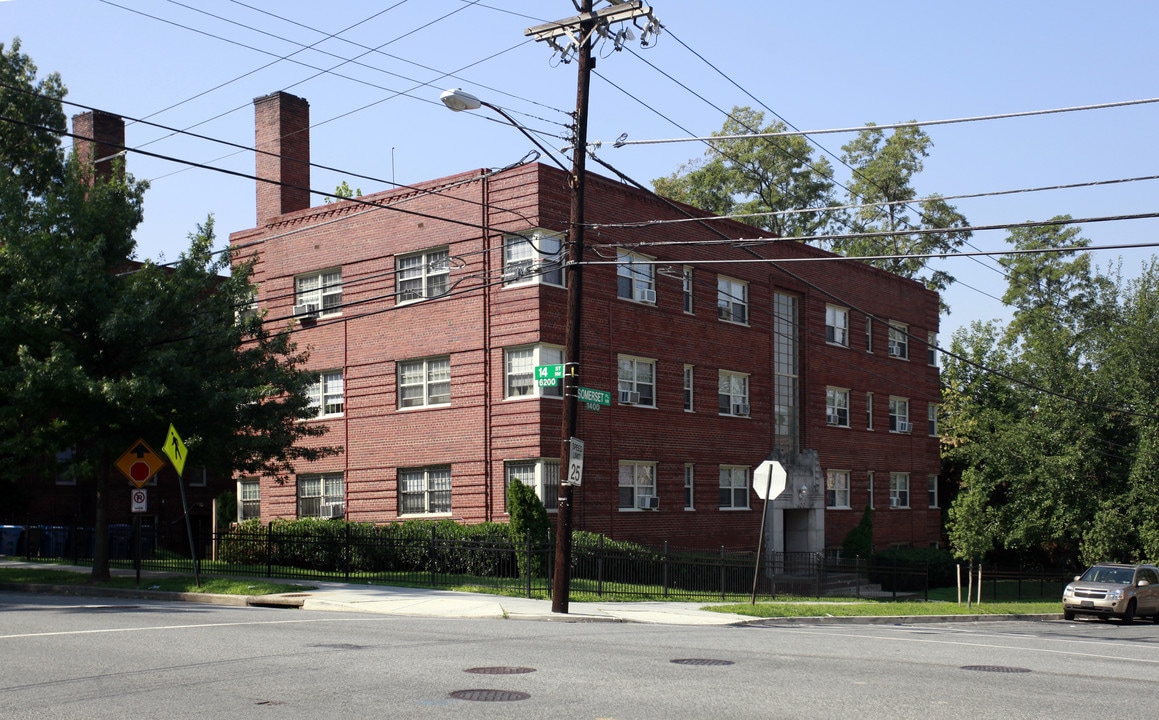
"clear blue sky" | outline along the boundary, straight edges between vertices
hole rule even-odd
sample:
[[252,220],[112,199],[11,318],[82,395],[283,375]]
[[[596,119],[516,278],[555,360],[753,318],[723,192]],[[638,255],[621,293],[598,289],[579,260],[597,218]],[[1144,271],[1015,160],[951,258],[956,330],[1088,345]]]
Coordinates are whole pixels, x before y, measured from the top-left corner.
[[[441,89],[459,86],[510,111],[527,126],[560,133],[575,99],[575,65],[557,65],[548,46],[524,38],[524,28],[575,14],[569,0],[389,0],[350,2],[187,0],[0,0],[0,43],[18,36],[42,74],[60,72],[74,102],[252,147],[252,99],[282,88],[311,101],[313,160],[341,172],[313,171],[313,188],[330,191],[344,179],[366,193],[480,167],[508,166],[532,148],[522,135],[479,114],[451,113],[437,100]],[[724,111],[736,105],[762,106],[801,130],[1024,112],[1158,97],[1154,33],[1159,24],[1159,3],[1149,0],[1096,3],[1071,0],[946,3],[888,0],[882,3],[658,0],[651,5],[667,30],[651,48],[601,53],[592,87],[589,139],[605,141],[598,155],[645,185],[703,153],[696,143],[612,148],[622,132],[634,139],[708,135],[722,126]],[[948,196],[1159,175],[1159,103],[1131,107],[929,127],[934,146],[916,185],[919,192]],[[140,257],[173,260],[186,245],[186,236],[212,212],[220,239],[254,224],[254,182],[131,153],[129,170],[152,183],[138,235]],[[1159,182],[1147,182],[953,201],[973,225],[1004,224],[1068,214],[1077,217],[1115,216],[1159,211]],[[989,260],[954,259],[945,267],[963,281],[945,294],[953,313],[942,320],[942,343],[962,323],[1009,317],[999,301],[1006,283]],[[126,144],[175,157],[252,174],[253,154],[131,123]],[[1096,245],[1157,241],[1159,219],[1084,224],[1083,235]],[[1122,261],[1129,276],[1155,252],[1149,249],[1095,253],[1100,266]],[[1005,247],[1005,231],[976,232],[972,244],[983,251]],[[818,135],[815,141],[838,156],[849,135]],[[835,161],[839,182],[849,173]]]

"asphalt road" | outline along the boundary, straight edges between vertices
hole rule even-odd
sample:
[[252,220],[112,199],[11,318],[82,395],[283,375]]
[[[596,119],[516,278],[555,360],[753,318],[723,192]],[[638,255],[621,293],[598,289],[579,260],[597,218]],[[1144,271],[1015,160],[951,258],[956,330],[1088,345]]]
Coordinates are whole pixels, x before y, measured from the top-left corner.
[[1155,681],[1159,676],[1159,625],[1053,621],[901,625],[842,624],[715,627],[507,620],[440,619],[0,593],[0,717],[7,719],[244,718],[570,718],[614,720],[708,718],[990,718],[1153,718]]

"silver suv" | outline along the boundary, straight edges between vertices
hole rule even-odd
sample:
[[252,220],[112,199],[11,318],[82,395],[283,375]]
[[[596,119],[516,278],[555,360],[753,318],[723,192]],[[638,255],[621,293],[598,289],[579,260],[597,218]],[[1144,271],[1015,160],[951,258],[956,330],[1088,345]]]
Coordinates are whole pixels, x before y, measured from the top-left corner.
[[1062,596],[1063,613],[1066,620],[1073,620],[1078,614],[1093,615],[1105,620],[1113,616],[1119,618],[1122,623],[1129,624],[1137,617],[1150,617],[1154,622],[1159,623],[1159,568],[1150,565],[1099,564],[1091,567],[1066,587]]

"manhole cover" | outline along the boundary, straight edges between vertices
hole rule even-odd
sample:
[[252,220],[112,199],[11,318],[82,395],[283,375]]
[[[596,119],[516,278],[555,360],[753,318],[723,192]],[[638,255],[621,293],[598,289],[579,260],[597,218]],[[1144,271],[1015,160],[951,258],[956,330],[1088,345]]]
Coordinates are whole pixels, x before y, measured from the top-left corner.
[[675,664],[701,666],[723,666],[735,664],[732,661],[716,659],[694,658],[685,658],[681,659],[674,659],[670,661]]
[[1031,671],[1027,668],[1023,668],[1006,666],[980,665],[973,665],[971,666],[964,666],[960,668],[966,670],[1001,673],[1027,673]]
[[516,701],[529,699],[530,695],[524,692],[489,689],[471,689],[451,692],[450,697],[457,699],[470,701],[495,702]]
[[507,675],[531,673],[537,671],[533,668],[521,667],[495,666],[497,667],[478,667],[466,669],[465,672],[477,674],[500,675]]

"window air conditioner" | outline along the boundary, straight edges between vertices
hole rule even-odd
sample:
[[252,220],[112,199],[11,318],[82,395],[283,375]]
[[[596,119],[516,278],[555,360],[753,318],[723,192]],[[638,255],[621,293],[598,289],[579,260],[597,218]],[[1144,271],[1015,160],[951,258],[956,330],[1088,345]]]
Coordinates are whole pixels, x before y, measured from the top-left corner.
[[659,497],[655,495],[637,495],[637,508],[645,510],[658,510]]
[[297,319],[306,318],[317,318],[319,311],[319,306],[314,303],[306,303],[295,305],[293,309],[293,317]]
[[904,421],[900,421],[896,423],[897,432],[906,433],[911,432],[911,423]]
[[656,300],[656,294],[655,290],[648,288],[637,288],[635,292],[635,300],[639,302],[646,303],[655,304]]
[[621,390],[619,393],[619,400],[620,404],[636,404],[640,402],[640,393],[636,391],[625,391]]
[[839,417],[835,414],[826,414],[826,423],[829,425],[839,425]]
[[340,504],[329,505],[329,511],[327,516],[332,519],[339,519],[344,518],[345,514],[344,505]]
[[746,403],[740,403],[732,405],[732,414],[740,416],[748,416],[750,413],[750,405]]
[[889,346],[888,351],[890,357],[902,357],[903,355],[902,346],[899,344],[890,342]]

